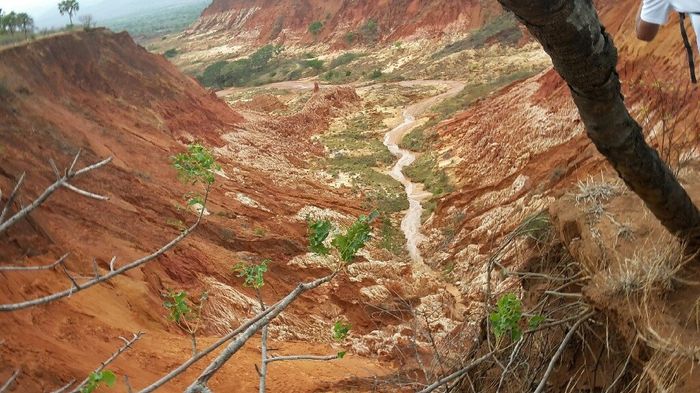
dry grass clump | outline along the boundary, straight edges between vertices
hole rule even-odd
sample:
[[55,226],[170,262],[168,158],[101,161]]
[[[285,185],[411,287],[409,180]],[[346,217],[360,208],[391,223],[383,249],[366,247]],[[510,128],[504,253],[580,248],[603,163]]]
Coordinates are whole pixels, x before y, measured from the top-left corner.
[[577,191],[575,195],[575,201],[577,205],[583,204],[587,205],[585,211],[587,215],[592,221],[596,221],[605,214],[605,209],[604,204],[615,197],[623,193],[623,188],[620,183],[619,179],[606,179],[601,176],[601,179],[595,179],[591,177],[583,181],[577,182]]
[[630,295],[637,292],[649,293],[656,292],[664,293],[672,290],[677,279],[676,277],[681,269],[688,261],[684,254],[682,245],[670,235],[666,235],[657,240],[653,245],[641,245],[631,257],[625,257],[607,269],[604,275],[603,289],[605,293],[616,295]]
[[685,361],[682,357],[672,354],[657,351],[645,365],[634,392],[656,392],[663,393],[675,391],[678,384],[681,380],[681,367]]

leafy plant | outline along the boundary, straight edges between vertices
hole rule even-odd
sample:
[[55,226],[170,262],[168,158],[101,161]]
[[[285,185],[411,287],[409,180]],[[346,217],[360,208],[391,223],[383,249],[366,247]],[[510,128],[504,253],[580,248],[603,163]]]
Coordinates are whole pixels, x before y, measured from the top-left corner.
[[319,21],[314,21],[309,25],[308,29],[311,34],[315,37],[320,33],[324,26],[323,22]]
[[519,326],[519,322],[522,317],[522,304],[516,295],[508,293],[502,296],[498,301],[496,311],[490,315],[490,320],[492,324],[492,330],[497,339],[501,339],[504,335],[508,333],[512,340],[518,340],[522,335],[522,331]]
[[186,319],[191,312],[191,308],[187,305],[187,293],[184,291],[176,292],[170,291],[168,295],[169,301],[165,301],[162,305],[170,311],[170,316],[169,318],[177,323],[181,323],[181,320]]
[[93,372],[89,375],[87,383],[81,388],[80,393],[91,393],[95,391],[99,386],[103,384],[111,388],[116,382],[116,375],[112,371],[104,370],[100,372]]
[[333,326],[333,339],[337,341],[341,341],[345,339],[348,335],[351,328],[351,324],[340,321],[336,321]]
[[176,48],[172,48],[164,52],[164,56],[167,58],[173,58],[177,56],[178,52]]
[[239,263],[234,266],[233,270],[238,273],[237,277],[244,278],[244,286],[256,289],[261,289],[264,285],[264,273],[267,272],[268,268],[267,264],[272,261],[268,259],[264,259],[260,264],[255,265],[253,264]]
[[337,353],[337,358],[339,359],[343,359],[347,353],[346,351],[341,351]]
[[332,223],[328,220],[308,220],[308,228],[309,250],[314,253],[321,255],[328,255],[330,251],[325,245],[324,242],[328,237],[332,228]]
[[535,315],[529,320],[528,325],[529,329],[534,329],[538,328],[545,319],[542,315]]
[[351,226],[344,235],[340,235],[333,239],[332,244],[338,251],[340,254],[341,260],[345,262],[351,262],[354,258],[356,254],[371,238],[371,233],[372,229],[370,223],[378,216],[378,212],[374,211],[368,216],[360,216]]
[[215,180],[214,171],[222,169],[217,163],[212,153],[205,147],[200,144],[196,143],[189,146],[187,152],[179,153],[171,158],[172,164],[177,171],[179,177],[182,181],[194,184],[200,182],[210,186]]

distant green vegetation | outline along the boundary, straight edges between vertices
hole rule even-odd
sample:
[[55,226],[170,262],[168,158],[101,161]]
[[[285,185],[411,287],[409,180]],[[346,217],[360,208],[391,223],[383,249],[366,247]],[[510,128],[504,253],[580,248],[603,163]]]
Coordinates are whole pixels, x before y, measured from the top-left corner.
[[356,53],[351,52],[347,52],[340,55],[331,61],[330,66],[331,70],[332,69],[349,64],[355,60],[360,57],[360,55]]
[[324,26],[323,22],[319,21],[314,21],[309,25],[308,29],[311,34],[315,37],[319,35],[322,30]]
[[381,120],[375,119],[365,114],[359,114],[350,119],[342,131],[334,132],[323,135],[321,140],[330,151],[330,156],[323,164],[328,172],[337,177],[341,172],[352,176],[352,182],[355,186],[370,190],[365,193],[366,197],[364,208],[377,210],[383,213],[391,213],[403,211],[408,208],[408,203],[403,186],[398,182],[382,171],[395,161],[395,157],[391,154],[377,137],[370,134],[384,128]]
[[518,22],[512,13],[504,13],[491,21],[485,25],[480,29],[473,32],[466,38],[455,42],[448,45],[433,55],[434,58],[440,58],[469,49],[476,49],[484,47],[488,41],[492,40],[507,45],[515,45],[522,37],[522,33],[518,26]]
[[164,56],[167,58],[175,58],[173,57],[177,56],[178,52],[176,48],[172,48],[164,52]]
[[216,87],[220,88],[234,86],[243,86],[263,75],[268,74],[275,68],[270,63],[273,58],[277,56],[283,51],[283,47],[278,45],[267,45],[262,47],[248,57],[236,60],[231,62],[225,61],[219,61],[207,67],[199,78],[200,82],[207,87]]
[[133,37],[148,38],[161,36],[175,32],[183,31],[196,21],[203,9],[209,5],[210,1],[203,0],[194,4],[180,5],[154,10],[147,12],[101,21],[97,21],[99,25],[103,25],[114,31],[120,31],[127,30]]

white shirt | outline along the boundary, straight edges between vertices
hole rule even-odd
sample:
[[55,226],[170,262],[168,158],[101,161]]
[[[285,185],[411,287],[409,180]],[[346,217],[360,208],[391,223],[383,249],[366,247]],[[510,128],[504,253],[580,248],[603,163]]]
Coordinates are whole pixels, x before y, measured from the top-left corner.
[[700,50],[700,14],[691,14],[694,13],[700,13],[700,0],[643,0],[641,14],[641,19],[646,22],[661,25],[666,23],[671,12],[682,12],[689,13],[690,18],[695,31],[698,42],[698,47]]

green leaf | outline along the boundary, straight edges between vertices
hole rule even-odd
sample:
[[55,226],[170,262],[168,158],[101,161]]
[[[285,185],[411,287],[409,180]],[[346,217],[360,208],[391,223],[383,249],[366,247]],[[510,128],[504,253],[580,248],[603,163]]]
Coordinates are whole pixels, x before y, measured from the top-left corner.
[[344,235],[340,235],[333,239],[332,244],[339,252],[342,260],[345,262],[351,262],[354,258],[359,250],[362,249],[371,238],[371,233],[372,229],[370,224],[378,215],[377,211],[370,213],[370,216],[360,216],[351,226]]
[[187,303],[187,294],[185,291],[175,292],[170,291],[168,295],[170,301],[165,301],[162,305],[170,311],[170,314],[169,318],[177,323],[179,323],[183,318],[187,318],[191,313],[191,309]]
[[177,170],[179,178],[184,182],[195,184],[199,182],[206,184],[212,184],[216,180],[213,172],[222,169],[217,163],[213,155],[208,149],[201,145],[196,143],[189,146],[187,152],[179,153],[171,158],[172,165]]
[[522,336],[522,332],[519,326],[519,323],[522,317],[522,304],[515,294],[505,294],[498,300],[496,311],[490,315],[490,321],[492,325],[492,330],[497,339],[501,339],[508,332],[512,340],[518,340]]
[[116,376],[113,372],[108,370],[104,370],[101,374],[102,374],[102,380],[108,387],[112,387],[116,382]]
[[238,263],[233,268],[234,272],[238,273],[237,277],[244,278],[244,286],[256,289],[261,289],[264,285],[264,273],[267,272],[268,268],[267,264],[271,262],[271,259],[266,259],[257,265],[251,265],[244,263]]
[[538,328],[545,319],[542,315],[537,315],[535,316],[534,316],[529,320],[528,325],[530,329],[534,329]]
[[336,321],[334,324],[333,329],[333,339],[337,341],[341,341],[345,339],[348,335],[351,328],[351,324],[340,321]]
[[340,351],[342,352],[338,352],[337,357],[339,359],[343,359],[345,357],[346,353],[346,351]]
[[328,255],[330,250],[325,246],[324,242],[328,237],[332,228],[332,223],[328,220],[309,220],[308,225],[308,229],[309,247],[310,251],[319,255]]

